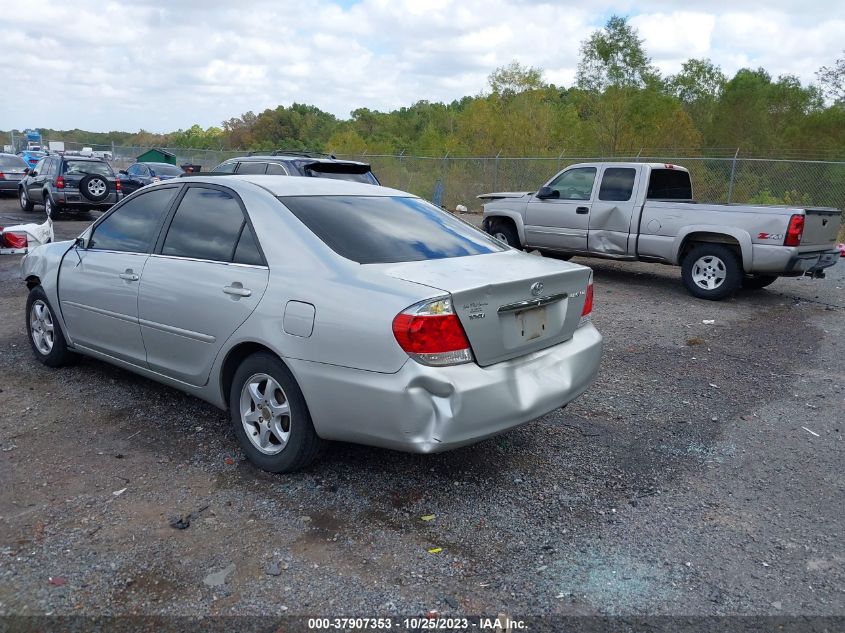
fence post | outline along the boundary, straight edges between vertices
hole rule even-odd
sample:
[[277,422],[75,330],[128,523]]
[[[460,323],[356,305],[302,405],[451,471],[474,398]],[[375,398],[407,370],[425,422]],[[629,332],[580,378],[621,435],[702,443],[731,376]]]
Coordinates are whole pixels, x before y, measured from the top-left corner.
[[493,191],[499,191],[498,181],[499,159],[501,153],[500,149],[495,158],[494,167],[494,174]]
[[561,163],[563,155],[564,156],[566,149],[564,149],[559,155],[557,161],[557,171],[560,171]]
[[641,154],[642,154],[643,148],[644,147],[641,147],[635,159],[635,160],[639,162]]
[[734,156],[732,162],[731,174],[729,184],[727,203],[730,204],[732,200],[732,196],[734,184],[735,174],[737,161],[737,157],[739,152],[739,148],[737,148]]

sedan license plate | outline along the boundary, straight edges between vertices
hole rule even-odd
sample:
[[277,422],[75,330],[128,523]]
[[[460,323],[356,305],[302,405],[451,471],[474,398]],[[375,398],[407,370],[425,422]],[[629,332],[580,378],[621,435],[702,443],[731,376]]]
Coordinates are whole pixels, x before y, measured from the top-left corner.
[[514,315],[517,321],[517,326],[521,333],[521,337],[524,342],[530,341],[541,337],[546,333],[547,323],[547,318],[546,307],[539,307],[518,312]]

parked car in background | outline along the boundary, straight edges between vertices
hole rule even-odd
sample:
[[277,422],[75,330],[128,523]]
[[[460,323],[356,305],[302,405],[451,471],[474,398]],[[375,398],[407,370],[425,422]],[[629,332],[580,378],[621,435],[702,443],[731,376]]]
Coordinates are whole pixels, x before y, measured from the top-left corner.
[[81,352],[196,395],[230,412],[234,432],[247,457],[261,469],[282,473],[306,466],[317,455],[323,440],[341,440],[422,453],[444,451],[500,433],[566,405],[589,387],[598,372],[602,338],[591,322],[593,273],[587,267],[521,253],[409,193],[365,184],[314,179],[261,176],[212,177],[200,175],[150,185],[122,201],[74,240],[38,247],[22,260],[22,274],[31,292],[26,307],[27,331],[35,356],[47,366],[60,366]]
[[140,188],[149,184],[179,177],[185,173],[180,167],[165,163],[152,162],[148,163],[135,163],[125,170],[120,170],[118,176],[120,178],[123,194],[128,195]]
[[28,150],[21,151],[19,155],[27,164],[31,168],[35,167],[39,160],[45,156],[46,156],[46,152],[26,149]]
[[830,208],[697,203],[693,198],[690,172],[681,166],[659,163],[578,163],[561,171],[536,192],[508,192],[484,194],[484,229],[514,247],[534,249],[562,256],[580,255],[626,261],[650,261],[681,266],[683,284],[694,297],[715,300],[726,298],[740,287],[759,289],[769,285],[782,276],[824,276],[824,270],[839,261],[835,245],[841,221],[841,211]]
[[289,176],[296,176],[330,178],[378,185],[379,181],[372,172],[369,164],[361,162],[336,159],[333,155],[308,152],[297,152],[280,150],[268,155],[251,155],[229,159],[213,169],[211,173],[263,174]]
[[4,153],[0,153],[0,193],[8,193],[17,194],[18,188],[21,180],[25,175],[29,167],[21,157],[14,154]]
[[24,211],[31,212],[36,204],[43,204],[48,217],[55,220],[64,211],[85,212],[94,209],[104,210],[116,203],[122,197],[121,184],[108,164],[100,159],[77,156],[54,156],[50,155],[41,159],[36,165],[19,183],[18,194],[21,206]]

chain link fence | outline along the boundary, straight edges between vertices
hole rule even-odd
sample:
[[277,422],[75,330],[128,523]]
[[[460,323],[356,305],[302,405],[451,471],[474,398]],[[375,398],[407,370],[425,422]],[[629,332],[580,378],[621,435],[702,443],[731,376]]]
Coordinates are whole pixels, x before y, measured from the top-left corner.
[[[737,153],[713,157],[666,155],[600,156],[511,157],[415,156],[400,154],[337,154],[338,158],[368,162],[383,185],[411,192],[453,210],[459,203],[473,210],[480,210],[479,194],[496,191],[535,191],[557,172],[570,165],[583,162],[624,161],[671,163],[690,169],[696,199],[705,202],[828,206],[845,210],[845,161],[807,160],[739,157]],[[206,172],[229,158],[246,155],[244,150],[210,150],[162,147],[176,156],[176,164],[200,165]],[[90,145],[86,147],[108,159],[116,169],[124,169],[151,147]],[[83,150],[83,144],[66,142],[66,150],[77,151]]]
[[546,158],[540,157],[428,157],[397,155],[373,155],[364,153],[337,157],[368,162],[383,184],[431,199],[437,189],[442,189],[442,205],[450,209],[461,203],[472,210],[481,208],[476,195],[497,191],[535,191],[557,172],[575,163],[609,161],[627,161],[671,163],[687,167],[691,173],[696,200],[705,202],[779,204],[825,206],[845,209],[845,162],[724,157],[714,158],[671,156],[562,156]]

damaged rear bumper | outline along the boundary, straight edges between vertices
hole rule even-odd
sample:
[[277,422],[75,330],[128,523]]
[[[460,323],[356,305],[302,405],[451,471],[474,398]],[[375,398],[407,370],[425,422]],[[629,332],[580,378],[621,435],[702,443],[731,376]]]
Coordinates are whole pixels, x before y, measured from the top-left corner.
[[578,328],[570,341],[518,358],[484,367],[471,363],[449,367],[428,367],[409,360],[396,374],[384,374],[298,360],[286,359],[304,394],[318,435],[325,439],[353,442],[412,452],[427,453],[443,451],[476,442],[528,422],[568,403],[586,390],[594,380],[598,371],[603,338],[591,323]]

